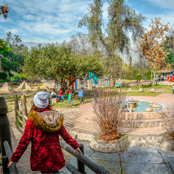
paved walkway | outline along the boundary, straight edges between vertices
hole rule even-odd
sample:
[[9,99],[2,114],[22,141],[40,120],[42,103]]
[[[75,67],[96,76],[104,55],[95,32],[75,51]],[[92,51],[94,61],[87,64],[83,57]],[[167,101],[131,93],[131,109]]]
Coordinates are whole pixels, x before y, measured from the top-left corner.
[[[82,105],[78,108],[72,109],[57,109],[64,114],[65,118],[64,123],[65,127],[69,127],[74,128],[79,130],[97,132],[97,131],[93,122],[95,118],[93,110],[93,102],[89,102]],[[30,173],[34,174],[37,173],[41,173],[39,172],[35,172],[31,171],[29,159],[31,146],[30,144],[22,157],[17,164],[20,173]],[[8,117],[10,122],[11,132],[13,150],[14,152],[20,139],[22,135],[17,129],[14,122],[14,111],[8,113]],[[156,97],[129,97],[130,100],[130,98],[146,100],[154,101],[163,103],[166,107],[168,103],[169,104],[172,104],[174,101],[174,96],[171,94],[162,94]],[[164,132],[163,128],[157,127],[159,128],[150,128],[128,129],[124,129],[123,128],[122,133],[133,134],[160,134]],[[115,171],[111,171],[114,173],[134,173],[135,168],[131,167],[129,172],[125,172],[124,169],[128,170],[126,166],[122,168],[122,164],[124,166],[124,162],[120,159],[120,163],[113,161],[113,164],[111,161],[105,165],[105,160],[100,160],[104,157],[100,157],[98,162],[94,160],[94,162],[96,162],[100,165],[101,165],[107,169],[112,169],[115,164],[120,164],[120,170],[122,171],[117,171],[117,165]],[[159,173],[173,173],[172,167],[169,165],[171,164],[167,162],[165,162],[162,156],[160,159],[161,160],[163,159],[163,163],[161,162],[156,162],[160,165],[152,165],[154,166],[158,166],[158,167],[162,164],[164,164],[164,168],[163,166]],[[144,173],[148,173],[148,170],[150,170],[149,174],[150,173],[154,173],[156,169],[153,167],[146,169]],[[128,153],[126,158],[127,160],[127,157],[135,156],[136,155],[132,152],[132,154]],[[143,173],[138,171],[140,168],[145,170],[141,167],[136,169],[137,174],[138,173]],[[143,157],[140,153],[139,159],[140,159],[144,158]],[[127,150],[132,151],[133,151],[131,147]],[[136,152],[137,148],[138,147],[133,147]],[[130,165],[135,165],[137,164],[132,164],[130,161]],[[111,158],[110,154],[107,158]],[[172,159],[174,159],[173,156],[173,152],[172,155]],[[125,156],[123,156],[123,159],[125,159]],[[132,158],[132,161],[134,161],[134,158]],[[112,164],[112,166],[111,166],[107,164]],[[94,153],[92,151],[92,153],[90,156]],[[89,149],[89,146],[86,148]],[[171,163],[172,166],[174,164],[172,163]],[[127,165],[127,161],[125,164]],[[99,163],[102,162],[102,164]],[[109,166],[109,168],[106,167]],[[143,164],[138,164],[141,165]]]
[[[83,131],[87,131],[98,132],[94,123],[95,117],[93,109],[93,102],[87,102],[89,103],[82,104],[79,108],[71,109],[57,109],[58,111],[63,113],[64,115],[64,125],[71,128],[85,130]],[[154,97],[136,96],[131,96],[127,97],[127,99],[131,99],[131,98],[139,100],[146,100],[159,102],[165,105],[165,109],[162,111],[166,112],[166,109],[167,105],[170,105],[174,103],[174,95],[167,93],[163,93],[158,96]],[[121,133],[124,134],[161,134],[165,132],[165,129],[162,127],[154,127],[150,128],[135,128],[137,129],[131,128],[125,128],[121,130]]]

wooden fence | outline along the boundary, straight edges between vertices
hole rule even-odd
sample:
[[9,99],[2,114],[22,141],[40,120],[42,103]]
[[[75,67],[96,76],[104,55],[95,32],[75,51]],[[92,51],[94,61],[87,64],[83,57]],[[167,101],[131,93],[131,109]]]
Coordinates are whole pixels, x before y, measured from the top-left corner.
[[0,97],[0,149],[2,157],[2,163],[0,165],[2,166],[3,172],[5,174],[5,173],[9,174],[16,174],[18,173],[15,162],[12,164],[10,168],[7,167],[8,163],[9,162],[12,155],[12,149],[11,151],[12,146],[11,143],[10,126],[9,121],[7,115],[8,111],[6,102],[5,101],[4,97]]
[[21,128],[18,124],[19,129],[22,131],[24,131],[27,119],[28,119],[27,112],[26,100],[25,95],[22,95],[21,98],[21,112],[19,111],[19,107],[18,98],[16,94],[15,97],[15,116],[16,122],[18,119],[18,122],[22,125]]
[[16,163],[13,163],[10,168],[7,168],[8,163],[10,160],[12,155],[12,151],[9,145],[8,141],[4,141],[3,143],[6,155],[7,156],[3,156],[2,159],[4,161],[3,164],[3,172],[6,174],[18,174],[18,169],[17,171]]
[[[77,169],[69,163],[66,160],[65,162],[65,166],[71,173],[76,174],[86,173],[84,165],[85,165],[89,168],[96,173],[102,173],[109,174],[111,173],[102,167],[96,164],[89,159],[83,155],[79,153],[74,154],[74,149],[70,147],[70,146],[63,142],[60,142],[61,147],[69,153],[76,157],[77,159],[78,169]],[[15,113],[16,121],[18,120],[20,122],[22,126],[18,126],[21,131],[24,131],[27,119],[28,119],[27,114],[26,100],[25,95],[22,95],[21,98],[21,114],[19,110],[18,98],[16,94],[15,97]],[[83,151],[83,145],[81,144],[79,144],[79,147],[83,153],[84,149]]]

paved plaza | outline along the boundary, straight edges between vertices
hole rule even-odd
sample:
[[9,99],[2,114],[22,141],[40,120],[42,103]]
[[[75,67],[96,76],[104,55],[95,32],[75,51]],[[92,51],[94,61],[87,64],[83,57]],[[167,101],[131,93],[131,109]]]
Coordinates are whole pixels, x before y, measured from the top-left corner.
[[[148,146],[144,144],[143,146],[133,145],[129,146],[129,148],[124,152],[109,154],[96,152],[91,149],[88,142],[80,142],[79,140],[79,143],[84,143],[85,155],[89,158],[94,162],[100,165],[106,169],[107,170],[114,174],[173,174],[174,172],[174,152],[169,152],[163,151],[157,147],[155,146]],[[77,167],[76,159],[64,151],[64,155],[65,159],[75,166]],[[93,173],[90,169],[86,167],[86,172],[89,174],[93,174]],[[66,168],[63,168],[63,171],[68,174],[70,174]]]
[[[93,110],[93,102],[87,102],[89,103],[82,104],[79,108],[71,109],[57,109],[58,111],[63,113],[64,115],[64,123],[66,127],[69,127],[75,129],[81,129],[85,131],[96,132],[98,132],[94,123],[95,117]],[[166,106],[174,103],[174,95],[166,93],[165,93],[155,97],[135,96],[131,96],[127,97],[127,99],[131,99],[131,98],[139,100],[146,100],[159,102],[165,105],[165,109],[163,110],[165,113],[166,109]],[[131,128],[127,129],[127,128],[122,129],[121,132],[123,134],[160,134],[164,133],[165,129],[162,127],[153,127],[151,128],[135,128],[137,129]]]
[[[94,162],[102,166],[107,170],[108,170],[112,173],[129,174],[150,174],[148,173],[157,174],[161,174],[174,173],[174,152],[169,152],[161,150],[160,148],[154,145],[149,145],[145,144],[141,145],[131,145],[124,152],[109,154],[101,153],[93,151],[89,146],[89,142],[85,141],[78,141],[84,144],[84,152],[86,156]],[[89,102],[82,104],[79,108],[69,109],[56,109],[63,113],[65,118],[64,120],[64,124],[66,128],[70,128],[75,130],[79,130],[94,133],[98,132],[97,131],[93,122],[95,117],[93,111],[93,102]],[[126,129],[122,129],[122,133],[133,134],[138,134],[136,135],[145,134],[154,134],[158,135],[166,131],[161,127],[154,127],[152,128]],[[138,96],[129,98],[154,101],[163,103],[166,107],[170,102],[171,104],[174,102],[174,98],[172,94],[162,94],[156,97],[144,97]],[[14,111],[8,113],[9,120],[10,120],[12,141],[13,143],[13,151],[14,151],[22,135],[19,131],[14,124]],[[31,171],[29,163],[30,149],[30,144],[23,156],[17,164],[21,173],[37,173]],[[75,166],[77,165],[76,159],[64,151],[65,159],[69,162]],[[86,167],[86,173],[93,173],[91,170]],[[67,169],[63,168],[63,173],[69,173]]]

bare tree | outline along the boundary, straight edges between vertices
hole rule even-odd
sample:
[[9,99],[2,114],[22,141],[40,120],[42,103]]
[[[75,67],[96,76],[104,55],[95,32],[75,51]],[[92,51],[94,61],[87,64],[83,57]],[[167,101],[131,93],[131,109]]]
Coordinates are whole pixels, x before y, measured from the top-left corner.
[[163,126],[166,130],[167,131],[166,134],[168,137],[169,138],[173,140],[174,140],[174,103],[172,104],[167,104],[167,108],[165,113],[163,113],[165,117],[165,124],[164,122]]
[[124,104],[126,98],[121,92],[119,93],[116,92],[116,89],[113,90],[109,89],[99,89],[97,92],[98,96],[97,101],[93,106],[96,117],[96,125],[99,135],[99,139],[106,141],[113,140],[120,138],[120,134],[122,117],[122,108]]

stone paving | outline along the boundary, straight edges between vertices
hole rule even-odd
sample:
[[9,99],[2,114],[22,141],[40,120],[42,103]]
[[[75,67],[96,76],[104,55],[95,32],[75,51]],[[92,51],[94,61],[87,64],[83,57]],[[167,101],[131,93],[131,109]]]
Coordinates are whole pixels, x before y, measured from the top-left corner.
[[[79,108],[71,109],[57,109],[58,111],[63,113],[64,115],[64,123],[66,127],[69,127],[75,129],[80,129],[93,132],[97,132],[96,126],[95,126],[94,122],[95,118],[93,110],[93,102],[87,102],[89,103],[82,104]],[[165,109],[162,111],[166,112],[166,106],[174,103],[174,95],[166,93],[164,94],[162,94],[156,97],[135,96],[131,96],[126,99],[131,99],[131,98],[139,100],[146,100],[159,102],[164,104],[165,105]],[[149,127],[147,128],[125,128],[121,130],[121,133],[124,134],[161,134],[165,132],[165,129],[162,127]]]
[[[89,158],[94,162],[102,166],[107,170],[108,170],[112,173],[129,174],[150,174],[157,174],[155,173],[161,174],[174,173],[174,152],[167,152],[162,150],[156,146],[151,146],[146,144],[136,145],[130,145],[125,152],[121,153],[117,153],[107,154],[93,151],[89,146],[89,142],[83,141],[77,141],[84,144],[85,155]],[[65,118],[64,124],[67,129],[70,128],[77,130],[81,132],[87,132],[89,131],[95,133],[97,132],[95,126],[93,122],[94,118],[93,107],[92,109],[93,103],[89,102],[82,105],[78,108],[72,109],[57,109],[64,114]],[[148,134],[160,134],[165,131],[161,127],[153,128],[126,129],[122,129],[122,133],[131,134],[143,135]],[[130,98],[155,101],[163,103],[165,106],[169,103],[174,103],[174,96],[170,94],[170,95],[166,94],[162,94],[156,97],[128,97]],[[14,123],[14,112],[9,112],[8,116],[11,123],[12,134],[13,146],[13,151],[14,151],[20,138],[22,134],[15,128]],[[77,163],[71,155],[64,151],[65,159],[69,162],[75,166],[77,166]],[[23,159],[21,157],[21,163],[18,163],[18,166],[22,168],[22,160],[28,158],[28,162],[29,164],[29,157],[30,149],[28,148]],[[69,173],[67,169],[63,167],[62,171],[65,173]],[[94,173],[86,167],[86,173]],[[29,166],[25,168],[24,173]],[[32,173],[36,173],[30,171]]]
[[[140,146],[138,145],[130,145],[127,149],[126,151],[118,153],[109,153],[111,154],[95,152],[91,149],[88,142],[80,141],[77,142],[84,144],[84,150],[85,148],[84,154],[94,162],[103,167],[107,170],[114,174],[170,174],[174,173],[174,152],[167,152],[162,150],[155,146],[149,146],[145,144]],[[63,150],[65,159],[76,167],[77,167],[77,164],[76,159],[65,151],[64,152]],[[93,173],[89,168],[85,167],[85,170],[87,174],[93,174]],[[64,173],[70,174],[66,168],[63,168]]]

